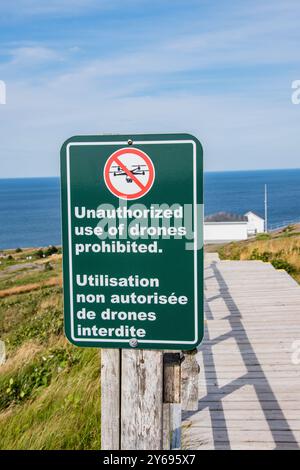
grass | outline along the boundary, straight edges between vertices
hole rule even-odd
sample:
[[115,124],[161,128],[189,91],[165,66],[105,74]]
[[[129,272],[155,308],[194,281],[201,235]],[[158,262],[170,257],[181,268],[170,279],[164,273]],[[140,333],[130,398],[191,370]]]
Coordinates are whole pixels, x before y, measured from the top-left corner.
[[[265,262],[269,262],[277,269],[283,269],[289,273],[296,281],[300,283],[300,234],[297,226],[293,227],[291,226],[279,231],[267,234],[260,234],[254,239],[250,239],[246,241],[234,242],[224,245],[215,247],[219,254],[221,259],[242,260],[259,260]],[[213,249],[210,246],[210,251]]]
[[[47,287],[44,283],[48,275],[61,279],[61,256],[56,255],[54,262],[50,257],[45,260],[34,259],[29,262],[38,264],[50,262],[54,269],[37,270],[22,267],[22,272],[9,273],[11,292],[5,297],[0,299],[0,337],[5,343],[7,351],[7,361],[0,369],[0,449],[100,449],[100,359],[98,350],[87,348],[77,348],[66,341],[63,334],[62,305],[62,290],[59,284]],[[17,253],[13,252],[14,260],[7,261],[7,266],[19,265],[28,254],[27,250]],[[30,287],[33,275],[38,288],[20,294],[18,288],[24,286]],[[3,281],[0,285],[0,295],[7,286]],[[1,273],[4,277],[7,274],[2,264]]]
[[[92,349],[84,349],[76,353],[76,363],[65,366],[61,366],[60,371],[52,371],[52,377],[45,377],[49,383],[41,381],[41,385],[37,382],[36,388],[27,400],[17,401],[11,406],[0,414],[0,449],[100,449],[100,419],[99,362],[98,357]],[[25,368],[22,374],[28,373]]]

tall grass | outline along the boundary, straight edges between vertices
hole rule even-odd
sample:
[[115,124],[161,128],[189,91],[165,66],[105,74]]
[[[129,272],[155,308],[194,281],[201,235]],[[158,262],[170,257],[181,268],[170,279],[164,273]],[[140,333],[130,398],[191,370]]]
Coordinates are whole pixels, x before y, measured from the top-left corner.
[[258,239],[249,241],[231,243],[218,248],[221,259],[248,260],[261,260],[266,262],[270,262],[277,268],[284,269],[288,272],[300,283],[300,237],[298,233],[287,236],[284,234],[281,236],[258,237]]
[[[100,366],[99,355],[93,349],[81,349],[80,354],[80,361],[72,368],[57,374],[48,387],[41,388],[40,392],[31,400],[12,406],[0,413],[0,449],[74,449],[100,449],[100,387],[99,374]],[[7,378],[10,371],[6,371]]]
[[[42,287],[23,294],[12,290],[9,296],[0,299],[0,338],[5,341],[9,360],[0,369],[0,449],[50,449],[100,449],[100,358],[98,350],[87,348],[78,348],[68,343],[63,334],[62,290],[60,286],[46,287]],[[31,278],[32,274],[28,268],[28,272],[16,272],[15,278],[18,288],[22,277],[26,286]],[[50,275],[60,277],[60,263],[56,263]],[[10,280],[12,287],[16,287],[10,272]],[[39,279],[45,279],[45,271]],[[4,281],[0,289],[7,287]]]

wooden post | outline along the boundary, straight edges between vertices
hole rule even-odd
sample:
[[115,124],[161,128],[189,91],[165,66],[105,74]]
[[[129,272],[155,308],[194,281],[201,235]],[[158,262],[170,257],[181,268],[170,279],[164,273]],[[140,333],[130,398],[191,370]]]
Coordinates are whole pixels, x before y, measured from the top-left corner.
[[170,416],[170,406],[172,406],[168,403],[163,403],[163,450],[170,450],[171,448],[171,432],[170,427],[171,429]]
[[199,374],[200,368],[196,357],[197,349],[189,352],[185,352],[183,361],[181,366],[182,394],[182,410],[187,411],[194,411],[198,410],[199,383]]
[[163,417],[162,413],[163,403],[163,355],[161,351],[132,350],[122,349],[121,392],[121,450],[159,450],[163,448],[163,436],[162,425]]
[[121,357],[121,349],[101,349],[101,430],[101,450],[120,450],[120,385]]
[[164,433],[164,449],[181,449],[181,371],[182,353],[168,352],[164,354]]
[[181,352],[173,353],[168,352],[163,354],[164,376],[164,403],[177,403],[177,404],[181,402],[181,364],[182,356]]
[[182,410],[181,403],[177,404],[170,404],[170,449],[173,450],[180,450],[181,448],[181,432],[182,414]]
[[182,379],[181,364],[183,357],[182,353],[141,350],[125,350],[103,349],[101,355],[102,359],[101,368],[102,377],[101,404],[102,413],[101,424],[101,441],[103,450],[158,450],[181,449],[181,408],[182,394],[181,389]]

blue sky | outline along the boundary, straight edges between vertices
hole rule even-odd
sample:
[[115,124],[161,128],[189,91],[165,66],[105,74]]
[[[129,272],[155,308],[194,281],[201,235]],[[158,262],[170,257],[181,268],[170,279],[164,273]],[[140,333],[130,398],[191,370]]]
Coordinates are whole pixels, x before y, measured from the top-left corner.
[[291,82],[300,78],[300,0],[246,1],[156,0],[0,0],[0,79],[5,81],[7,88],[7,105],[0,105],[0,133],[1,177],[53,176],[59,173],[59,149],[63,141],[74,134],[154,132],[191,132],[203,142],[205,153],[205,169],[210,170],[226,170],[299,167],[300,106],[291,103]]

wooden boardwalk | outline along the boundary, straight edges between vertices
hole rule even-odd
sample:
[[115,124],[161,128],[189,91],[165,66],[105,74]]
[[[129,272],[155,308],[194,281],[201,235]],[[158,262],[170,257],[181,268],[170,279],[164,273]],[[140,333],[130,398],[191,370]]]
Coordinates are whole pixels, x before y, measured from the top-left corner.
[[271,264],[254,261],[219,261],[216,254],[207,254],[205,262],[205,286],[206,336],[198,354],[200,368],[200,390],[198,411],[186,412],[183,417],[183,449],[298,449],[300,445],[300,286],[284,271],[276,271]]

